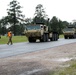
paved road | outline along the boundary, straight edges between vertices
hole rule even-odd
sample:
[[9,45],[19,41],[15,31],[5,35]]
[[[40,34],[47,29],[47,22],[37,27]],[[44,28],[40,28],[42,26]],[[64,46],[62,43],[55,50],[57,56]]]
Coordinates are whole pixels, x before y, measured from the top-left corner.
[[16,55],[24,53],[31,52],[35,51],[49,48],[58,46],[70,43],[76,42],[76,39],[66,39],[68,40],[63,39],[59,39],[58,41],[49,42],[45,42],[39,43],[41,42],[33,43],[26,42],[22,43],[14,43],[13,45],[9,45],[3,44],[5,45],[0,45],[0,58],[2,58]]

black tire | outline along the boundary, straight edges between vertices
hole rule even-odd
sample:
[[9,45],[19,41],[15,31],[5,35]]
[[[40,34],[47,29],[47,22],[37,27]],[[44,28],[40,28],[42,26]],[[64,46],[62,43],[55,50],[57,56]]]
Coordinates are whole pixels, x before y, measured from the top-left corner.
[[53,37],[49,39],[52,41],[56,41],[60,38],[59,37],[58,33],[53,33],[52,36]]
[[28,40],[30,42],[34,42],[31,40],[33,39],[29,37]]
[[69,39],[72,39],[72,36],[69,36]]
[[59,37],[58,38],[58,34],[55,34],[55,41],[57,41]]
[[52,41],[54,41],[54,35],[53,33],[51,40]]
[[36,42],[36,38],[35,40],[34,38],[32,42]]
[[54,34],[54,41],[58,40],[57,39],[57,34]]
[[40,39],[40,42],[44,42],[43,39]]
[[52,41],[56,41],[57,39],[57,34],[53,34],[52,39]]
[[64,38],[67,39],[68,39],[68,37],[64,35]]
[[49,38],[47,33],[46,35],[45,33],[46,37],[46,42],[48,42],[48,38]]
[[30,37],[28,39],[29,42],[36,42],[36,39],[34,39]]
[[72,36],[75,38],[76,38],[76,33]]
[[44,34],[43,37],[43,39],[40,39],[40,42],[48,42],[48,37],[49,39],[48,34]]
[[43,38],[43,42],[47,41],[46,40],[46,35],[44,33]]

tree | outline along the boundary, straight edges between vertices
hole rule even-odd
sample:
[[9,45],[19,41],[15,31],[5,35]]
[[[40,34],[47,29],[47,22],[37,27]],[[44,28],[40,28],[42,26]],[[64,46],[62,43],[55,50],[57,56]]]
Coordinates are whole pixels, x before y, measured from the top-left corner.
[[66,28],[69,24],[67,21],[63,21],[63,28]]
[[8,22],[7,21],[7,17],[3,17],[0,21],[0,34],[4,35],[6,32],[6,26]]
[[36,7],[35,16],[34,14],[35,17],[33,19],[33,23],[44,23],[45,21],[45,19],[47,16],[45,13],[43,6],[44,5],[38,4]]
[[13,24],[14,29],[13,27],[14,35],[16,35],[16,30],[15,25],[20,25],[21,22],[25,20],[23,20],[24,16],[23,14],[22,16],[22,11],[19,9],[23,8],[19,5],[20,3],[15,0],[14,0],[10,2],[9,7],[11,8],[7,9],[8,13],[7,11],[8,15],[8,21],[12,26]]
[[50,24],[52,31],[54,31],[58,32],[59,27],[58,24],[58,20],[55,15],[54,17],[53,15],[53,17],[50,22]]
[[55,31],[59,33],[60,34],[62,34],[62,31],[69,23],[65,21],[62,21],[55,16],[54,15],[50,22],[51,31]]
[[58,26],[59,29],[58,30],[59,34],[62,34],[63,27],[64,29],[63,23],[60,19],[58,25],[59,23],[59,28]]
[[31,24],[32,20],[31,18],[26,18],[25,21],[26,26],[27,25]]
[[35,16],[36,16],[40,18],[44,18],[48,15],[46,15],[44,10],[43,5],[39,4],[36,6]]
[[1,19],[0,21],[0,36],[2,32],[1,31],[2,30],[1,23]]

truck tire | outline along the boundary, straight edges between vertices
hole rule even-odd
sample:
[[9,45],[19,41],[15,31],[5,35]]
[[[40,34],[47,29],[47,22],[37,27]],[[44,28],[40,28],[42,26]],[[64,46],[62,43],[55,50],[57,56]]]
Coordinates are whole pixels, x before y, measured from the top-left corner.
[[36,42],[36,39],[32,39],[32,42]]
[[64,35],[64,38],[67,39],[68,39],[68,37]]
[[43,38],[43,42],[47,41],[46,40],[46,35],[44,33]]
[[69,36],[69,39],[72,39],[73,37],[74,36]]
[[43,42],[43,39],[40,39],[40,42]]
[[76,38],[76,32],[73,36],[73,38]]
[[52,41],[56,41],[57,39],[57,35],[55,34],[53,34],[52,39]]
[[36,39],[34,39],[30,37],[29,36],[28,40],[31,44],[31,42],[36,42]]
[[42,39],[40,39],[40,42],[48,42],[48,37],[49,39],[48,33],[45,33],[42,37]]
[[53,33],[51,40],[52,41],[54,41],[54,35]]
[[57,34],[54,34],[54,41],[58,40],[57,39]]
[[55,34],[55,41],[57,41],[59,37],[58,38],[58,34]]
[[40,39],[40,42],[48,42],[48,37],[49,39],[48,34],[44,33],[46,34],[44,34],[42,39]]
[[30,42],[32,42],[32,38],[29,37],[28,40]]
[[46,40],[47,43],[48,41],[48,37],[49,39],[48,34],[45,34]]

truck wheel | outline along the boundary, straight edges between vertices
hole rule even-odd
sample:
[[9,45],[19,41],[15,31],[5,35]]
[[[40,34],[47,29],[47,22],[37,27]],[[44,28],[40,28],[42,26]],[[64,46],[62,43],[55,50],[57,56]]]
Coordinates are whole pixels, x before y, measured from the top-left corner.
[[44,34],[43,37],[43,41],[46,42],[48,41],[48,34]]
[[43,39],[40,39],[40,42],[43,42]]
[[58,34],[56,34],[56,40],[54,41],[57,41],[59,37],[58,38]]
[[51,40],[52,41],[54,41],[54,35],[53,33]]
[[69,36],[69,39],[72,39],[72,36]]
[[47,41],[46,40],[46,35],[44,33],[43,38],[43,42]]
[[43,39],[40,39],[40,42],[47,42],[49,37],[48,38],[48,34],[44,34],[43,37]]
[[53,34],[52,39],[52,41],[56,41],[57,39],[57,35],[55,34]]
[[72,36],[75,38],[76,38],[76,33]]
[[63,37],[66,39],[68,39],[68,37],[66,36]]
[[35,40],[34,38],[32,42],[36,42],[36,38]]
[[29,37],[28,40],[29,42],[33,42],[32,38]]
[[54,34],[54,41],[58,40],[57,39],[57,34]]
[[48,34],[45,34],[46,40],[47,43],[48,41]]

